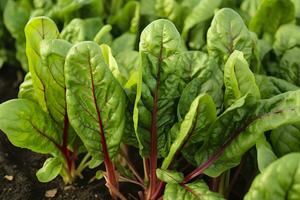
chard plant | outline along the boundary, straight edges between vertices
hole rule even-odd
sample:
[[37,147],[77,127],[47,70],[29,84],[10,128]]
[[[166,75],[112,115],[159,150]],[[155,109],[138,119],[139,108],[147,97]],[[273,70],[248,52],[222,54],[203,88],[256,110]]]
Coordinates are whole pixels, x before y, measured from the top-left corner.
[[[138,52],[130,50],[125,60],[120,51],[114,58],[113,52],[107,44],[99,44],[104,31],[112,27],[107,26],[96,34],[94,41],[77,41],[72,43],[65,39],[51,19],[46,17],[32,18],[25,27],[26,51],[29,67],[29,71],[20,87],[19,98],[5,102],[0,105],[0,128],[15,146],[29,149],[36,152],[50,155],[36,175],[41,182],[48,182],[61,175],[66,184],[72,184],[86,167],[98,169],[95,175],[98,178],[104,177],[112,199],[127,199],[120,186],[120,182],[135,184],[140,188],[136,196],[144,200],[171,199],[195,200],[200,199],[225,199],[233,182],[230,175],[231,169],[239,165],[244,154],[255,146],[257,151],[257,163],[261,174],[256,177],[244,199],[300,199],[300,193],[297,189],[300,182],[300,153],[291,153],[278,159],[274,153],[266,134],[271,131],[274,139],[278,130],[283,127],[293,127],[300,123],[300,91],[297,86],[277,78],[255,74],[261,67],[261,59],[256,35],[248,30],[241,17],[233,9],[226,8],[216,11],[207,34],[207,52],[187,50],[182,41],[182,37],[173,23],[165,19],[158,19],[149,24],[141,33]],[[142,161],[144,174],[140,174],[127,152],[128,148],[137,148]],[[264,31],[258,18],[250,24],[253,30]],[[190,170],[183,169],[182,158]],[[186,37],[189,29],[188,25],[184,28]],[[100,169],[101,164],[106,170]]]

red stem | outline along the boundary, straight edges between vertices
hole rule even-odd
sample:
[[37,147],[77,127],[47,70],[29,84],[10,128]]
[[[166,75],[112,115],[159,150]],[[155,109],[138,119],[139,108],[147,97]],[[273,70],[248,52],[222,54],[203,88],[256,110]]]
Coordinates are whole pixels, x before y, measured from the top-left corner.
[[108,150],[105,136],[103,126],[102,120],[100,112],[100,108],[99,108],[97,103],[97,99],[95,95],[95,88],[93,76],[91,68],[91,63],[90,66],[90,73],[92,85],[92,93],[94,102],[96,109],[98,120],[99,127],[100,131],[100,135],[101,143],[103,154],[105,167],[107,174],[107,178],[108,186],[113,186],[113,189],[110,189],[111,194],[113,199],[116,199],[116,196],[115,191],[118,190],[119,186],[117,181],[115,173],[114,166],[110,158]]
[[72,159],[70,155],[70,152],[67,147],[68,143],[68,136],[69,122],[68,118],[67,113],[65,113],[64,120],[63,137],[63,139],[62,150],[67,162],[69,173],[72,169]]

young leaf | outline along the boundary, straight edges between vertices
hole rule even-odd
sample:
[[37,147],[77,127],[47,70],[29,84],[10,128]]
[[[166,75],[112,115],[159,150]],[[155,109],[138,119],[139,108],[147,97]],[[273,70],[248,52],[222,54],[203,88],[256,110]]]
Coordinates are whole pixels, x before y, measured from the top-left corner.
[[[197,163],[202,166],[205,166],[205,174],[215,177],[219,175],[226,170],[239,164],[239,162],[242,155],[254,145],[263,132],[274,129],[286,124],[292,124],[300,121],[300,113],[299,111],[300,105],[299,101],[300,97],[300,90],[287,92],[265,100],[260,100],[256,106],[248,106],[246,105],[237,107],[233,109],[229,108],[222,114],[210,128],[207,141],[198,151],[195,156]],[[207,167],[206,161],[210,163]]]
[[276,200],[293,199],[299,199],[300,197],[299,187],[300,181],[300,153],[291,153],[281,158],[274,162],[270,165],[260,174],[255,178],[249,190],[244,199],[249,200],[258,199],[271,200],[278,199]]
[[249,66],[243,55],[243,53],[239,51],[234,51],[230,56],[227,61],[224,67],[224,76],[225,92],[224,99],[225,103],[225,107],[229,106],[238,99],[247,94],[252,97],[254,101],[256,101],[260,99],[260,94],[258,86],[256,85],[255,78],[253,74],[249,68]]
[[266,139],[264,135],[262,135],[258,140],[256,143],[257,155],[257,161],[258,167],[260,172],[263,172],[264,169],[268,167],[267,166],[276,160],[277,158],[273,151],[271,146]]
[[202,141],[205,137],[204,135],[206,130],[215,120],[217,118],[215,105],[212,99],[209,95],[205,94],[200,94],[192,103],[189,111],[186,115],[184,119],[181,123],[179,132],[177,134],[175,141],[171,145],[169,152],[167,156],[164,160],[162,164],[162,169],[168,169],[168,168],[177,152],[181,149],[183,144],[190,141],[190,142],[194,143]]
[[29,70],[31,74],[34,88],[36,95],[37,100],[43,109],[43,110],[47,111],[47,109],[44,91],[44,86],[39,77],[38,76],[38,72],[43,68],[42,65],[40,51],[40,45],[42,40],[47,39],[54,39],[58,37],[59,33],[55,23],[50,19],[46,17],[37,17],[31,19],[27,24],[25,28],[26,46],[26,53],[28,60],[29,66]]
[[184,177],[182,173],[174,171],[169,170],[165,170],[161,169],[158,168],[156,171],[157,177],[162,181],[167,183],[176,184],[176,183],[178,184],[182,182]]
[[95,42],[81,42],[71,48],[67,56],[65,66],[65,74],[68,111],[69,118],[72,125],[91,155],[97,160],[103,160],[103,154],[109,154],[110,158],[114,157],[118,151],[122,136],[124,127],[125,99],[125,94],[118,82],[114,78],[108,67],[105,63],[103,59],[100,47]]
[[248,62],[252,54],[253,41],[252,40],[251,35],[243,21],[241,17],[233,10],[228,8],[224,8],[216,12],[210,27],[207,33],[207,47],[209,55],[215,57],[222,63],[226,62],[226,61],[229,56],[234,50],[238,50],[243,52],[245,58]]
[[62,164],[59,158],[55,157],[56,158],[51,157],[46,160],[42,168],[37,171],[36,175],[39,181],[43,183],[49,182],[50,181],[57,177],[57,175],[61,172],[62,166]]
[[[176,102],[180,95],[180,90],[186,83],[180,78],[182,75],[182,66],[178,66],[175,61],[181,42],[180,36],[174,25],[168,20],[161,19],[153,22],[146,27],[141,34],[140,45],[140,50],[141,62],[138,71],[137,93],[134,111],[134,124],[141,154],[144,155],[147,151],[149,144],[143,144],[142,141],[144,136],[138,132],[138,125],[143,127],[152,132],[151,135],[152,139],[158,141],[157,148],[160,154],[165,154],[165,148],[169,139],[167,133],[175,121],[174,110],[176,107]],[[151,119],[150,123],[147,122]]]
[[201,180],[200,181],[196,181],[185,185],[174,184],[168,183],[166,186],[163,197],[164,200],[172,200],[176,199],[187,200],[200,200],[198,199],[205,200],[225,200],[221,195],[217,193],[211,192],[206,184],[206,183]]
[[25,99],[15,99],[6,102],[0,105],[0,129],[6,134],[8,138],[15,146],[29,149],[38,153],[49,154],[53,155],[55,157],[61,155],[60,149],[62,141],[62,136],[61,138],[60,132],[54,121],[50,118],[48,114],[41,110],[40,106],[36,103],[32,101]]

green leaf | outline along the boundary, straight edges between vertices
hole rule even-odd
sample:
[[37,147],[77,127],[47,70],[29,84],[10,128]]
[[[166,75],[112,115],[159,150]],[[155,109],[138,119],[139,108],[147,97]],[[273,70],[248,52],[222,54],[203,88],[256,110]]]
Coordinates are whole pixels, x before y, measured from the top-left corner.
[[58,37],[59,33],[55,23],[50,19],[46,17],[37,17],[31,19],[27,24],[25,28],[26,44],[26,53],[28,60],[29,66],[29,70],[31,74],[32,79],[34,88],[38,102],[45,111],[47,110],[43,84],[38,76],[38,71],[42,69],[42,64],[40,52],[40,45],[42,40],[47,39],[54,39]]
[[187,38],[189,30],[197,24],[202,24],[206,21],[213,17],[214,13],[215,10],[220,6],[221,2],[221,0],[201,0],[192,10],[188,15],[184,21],[184,25],[182,33],[183,38]]
[[39,78],[44,87],[44,91],[45,101],[49,113],[57,123],[63,125],[64,120],[66,116],[66,96],[65,91],[66,87],[65,85],[64,68],[65,58],[68,52],[72,45],[68,42],[63,40],[57,39],[51,40],[45,40],[41,42],[40,47],[40,52],[41,60],[42,64],[40,69],[36,70],[36,74]]
[[209,126],[215,121],[217,117],[215,105],[212,99],[209,95],[205,94],[200,94],[192,103],[189,112],[185,116],[184,120],[181,123],[179,132],[177,133],[175,141],[171,145],[169,152],[167,156],[164,160],[162,164],[162,169],[168,169],[168,168],[177,152],[183,147],[184,143],[189,142],[194,143],[202,141],[205,139],[205,134]]
[[300,199],[299,183],[300,184],[300,153],[293,153],[285,156],[281,158],[274,162],[260,174],[255,178],[249,190],[244,199],[245,200],[251,200],[258,199],[271,200]]
[[24,28],[30,16],[31,6],[28,0],[23,0],[16,1],[12,0],[8,0],[5,7],[3,14],[3,21],[6,27],[14,38],[17,40],[24,42],[25,41],[24,32]]
[[120,9],[116,14],[109,17],[107,22],[112,25],[114,26],[114,25],[118,27],[118,28],[121,32],[125,32],[128,31],[132,33],[137,33],[139,27],[140,13],[140,3],[136,1],[130,1],[126,3],[125,6]]
[[182,186],[178,184],[174,184],[168,183],[166,186],[163,197],[164,200],[172,200],[176,199],[187,200],[200,200],[198,199],[205,200],[224,200],[224,199],[221,195],[217,193],[211,192],[206,184],[206,183],[201,180],[200,181],[196,181]]
[[32,101],[25,99],[15,99],[6,102],[0,105],[0,129],[5,133],[12,144],[18,147],[26,148],[38,153],[49,154],[56,156],[61,155],[60,148],[62,142],[62,138],[60,134],[59,130],[54,121],[50,118],[48,114],[41,110],[40,106],[36,103]]
[[159,179],[164,182],[173,184],[180,183],[183,181],[184,177],[184,175],[182,173],[170,170],[168,170],[158,169],[160,168],[156,169],[156,174],[158,178]]
[[31,77],[31,73],[29,71],[25,76],[24,80],[21,84],[19,88],[18,97],[19,98],[28,99],[34,101],[36,101],[36,97],[35,94],[36,96],[33,86],[33,82]]
[[95,42],[81,42],[71,48],[67,56],[65,66],[65,73],[67,104],[68,113],[71,124],[85,145],[89,153],[93,156],[95,160],[102,160],[103,158],[101,145],[104,141],[100,137],[105,137],[107,149],[111,158],[115,156],[119,148],[124,129],[125,99],[125,94],[118,82],[114,78],[108,67],[105,63],[102,56],[101,49]]
[[46,160],[42,168],[37,171],[36,175],[39,181],[43,183],[49,182],[58,176],[62,168],[62,164],[59,158],[55,157],[51,157]]
[[93,18],[83,19],[75,18],[63,29],[60,35],[60,38],[68,41],[74,44],[83,41],[89,40],[93,40],[96,35],[100,29],[103,25],[102,19],[100,18]]
[[238,99],[247,94],[252,97],[254,101],[256,101],[260,99],[260,94],[258,86],[256,85],[255,78],[253,74],[249,68],[249,66],[243,55],[243,53],[239,51],[234,51],[230,56],[227,61],[224,67],[224,73],[225,95],[224,97],[225,107],[228,107],[234,102]]
[[272,131],[270,139],[271,139],[271,143],[275,152],[277,156],[282,156],[289,153],[296,152],[300,152],[300,125],[298,122],[297,124],[289,125],[282,126]]
[[277,158],[273,151],[271,146],[267,140],[266,139],[264,135],[263,135],[257,140],[256,144],[257,156],[257,161],[258,167],[260,172],[264,172],[262,171],[269,165],[276,160],[277,160]]
[[287,25],[282,25],[277,31],[275,35],[275,40],[273,46],[273,48],[277,56],[281,56],[285,53],[284,52],[297,46],[298,47],[300,47],[300,33],[299,35],[300,30],[300,26],[297,26],[293,24],[285,24]]
[[144,136],[138,132],[138,126],[143,127],[149,131],[151,130],[151,112],[155,113],[152,117],[154,121],[152,125],[157,132],[158,144],[158,152],[165,155],[169,137],[167,133],[177,118],[174,113],[182,89],[186,84],[182,79],[183,66],[177,65],[176,61],[178,58],[181,42],[180,35],[173,24],[167,20],[161,19],[153,22],[146,27],[141,34],[140,45],[139,44],[141,60],[138,70],[137,92],[134,110],[134,126],[138,141],[141,154],[145,155],[149,146],[149,144],[142,143]]
[[300,88],[284,80],[270,76],[259,75],[255,74],[255,76],[256,82],[259,88],[262,100],[263,99],[267,99],[279,94],[289,91],[299,90],[298,89]]
[[136,34],[130,33],[125,33],[120,36],[114,39],[114,41],[112,43],[111,47],[114,55],[117,55],[123,52],[127,51],[134,50],[136,41]]
[[[182,92],[181,96],[178,103],[177,112],[178,119],[181,121],[189,110],[192,102],[198,95],[202,93],[206,93],[212,97],[215,103],[218,110],[222,109],[223,99],[223,74],[221,70],[217,64],[213,59],[203,59],[203,63],[198,66],[203,66],[201,71],[199,75],[187,84],[187,85]],[[197,57],[198,61],[205,56]]]
[[251,59],[253,43],[251,35],[239,14],[233,10],[228,8],[224,8],[218,11],[217,11],[214,17],[210,27],[207,33],[207,47],[209,55],[218,58],[219,62],[223,63],[227,60],[229,56],[234,50],[238,50],[243,52],[245,58],[248,62]]
[[280,25],[287,23],[293,20],[295,15],[295,12],[293,3],[289,0],[262,0],[256,11],[255,15],[254,15],[249,24],[249,29],[254,32],[258,34],[258,36],[262,36],[265,33],[273,35],[276,31]]
[[211,127],[207,135],[207,141],[198,151],[195,156],[198,165],[199,165],[204,163],[217,153],[220,157],[205,170],[204,173],[214,177],[218,176],[223,172],[230,168],[238,165],[243,154],[256,144],[257,139],[261,137],[262,133],[271,130],[275,129],[283,125],[296,123],[300,121],[300,101],[299,103],[300,95],[300,90],[288,92],[273,97],[269,99],[261,100],[255,105],[251,105],[239,103],[237,107],[237,102],[227,109],[215,122]]

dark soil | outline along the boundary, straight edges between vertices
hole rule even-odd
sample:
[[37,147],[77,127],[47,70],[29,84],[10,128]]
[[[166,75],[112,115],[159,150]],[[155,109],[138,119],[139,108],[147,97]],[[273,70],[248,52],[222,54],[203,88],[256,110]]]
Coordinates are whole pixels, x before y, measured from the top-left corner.
[[[15,147],[9,142],[4,134],[0,131],[0,200],[36,200],[49,199],[45,195],[47,191],[54,189],[58,191],[52,199],[59,200],[91,200],[98,199],[107,200],[111,199],[103,181],[95,181],[89,184],[92,172],[87,172],[86,179],[77,181],[73,186],[65,186],[60,176],[53,181],[45,184],[38,182],[35,174],[38,169],[42,167],[43,163],[47,157],[46,156],[34,153],[28,150]],[[23,73],[19,70],[13,67],[5,67],[0,70],[0,103],[17,96],[18,87],[23,78]]]

